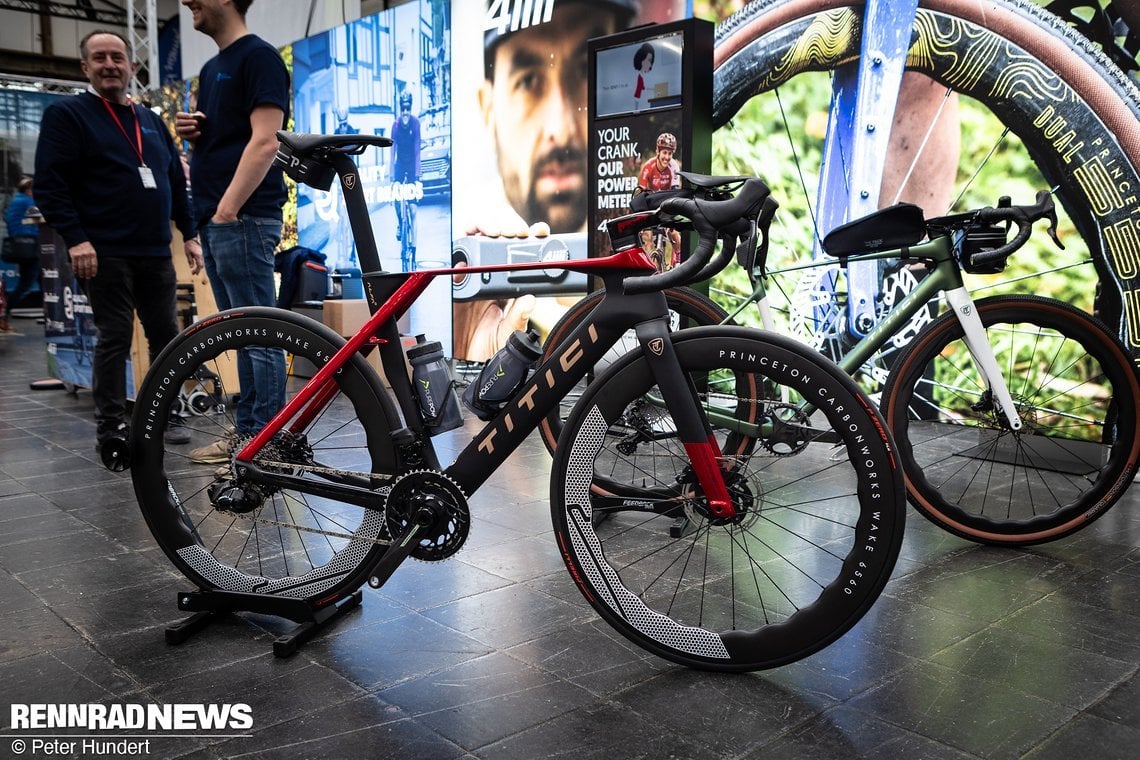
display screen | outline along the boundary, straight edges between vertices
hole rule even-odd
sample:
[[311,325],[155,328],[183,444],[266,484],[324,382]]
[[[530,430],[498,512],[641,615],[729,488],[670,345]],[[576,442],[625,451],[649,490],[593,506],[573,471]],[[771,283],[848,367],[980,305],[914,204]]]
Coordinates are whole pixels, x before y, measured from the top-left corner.
[[595,115],[600,118],[657,109],[681,106],[683,39],[683,32],[675,33],[598,51],[596,76]]

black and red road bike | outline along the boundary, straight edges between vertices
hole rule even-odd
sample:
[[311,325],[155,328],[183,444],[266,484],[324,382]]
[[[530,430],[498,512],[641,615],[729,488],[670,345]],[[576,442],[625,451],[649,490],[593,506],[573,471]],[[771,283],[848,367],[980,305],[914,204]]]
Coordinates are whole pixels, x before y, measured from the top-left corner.
[[[382,137],[280,134],[279,162],[294,179],[322,189],[341,184],[365,277],[371,319],[348,341],[318,322],[288,311],[266,308],[232,309],[202,320],[181,334],[152,365],[139,394],[132,426],[132,476],[139,505],[158,544],[198,590],[178,596],[181,609],[198,612],[189,629],[215,613],[236,610],[268,612],[316,626],[358,602],[362,585],[381,586],[407,557],[441,561],[462,548],[473,518],[468,500],[627,330],[635,330],[639,346],[594,379],[564,424],[551,471],[550,505],[557,548],[581,593],[607,622],[641,647],[683,665],[716,670],[749,670],[789,663],[827,646],[857,622],[885,587],[902,542],[905,500],[900,470],[880,416],[850,378],[824,357],[795,341],[748,328],[720,326],[670,332],[664,288],[708,277],[761,238],[768,191],[757,179],[690,176],[688,189],[654,209],[610,221],[607,228],[616,252],[607,258],[383,274],[353,156],[389,141]],[[489,421],[431,438],[405,363],[397,322],[436,277],[558,267],[598,277],[606,292],[590,316]],[[289,367],[284,405],[266,426],[244,435],[234,432],[233,399],[241,392],[225,371],[244,352],[251,357],[284,356]],[[223,400],[213,414],[194,416],[192,446],[167,446],[162,435],[170,407],[204,369],[221,378]],[[681,266],[660,275],[639,245],[640,231],[667,223],[696,231],[694,252]],[[230,456],[210,467],[188,461],[186,449],[220,440]]]

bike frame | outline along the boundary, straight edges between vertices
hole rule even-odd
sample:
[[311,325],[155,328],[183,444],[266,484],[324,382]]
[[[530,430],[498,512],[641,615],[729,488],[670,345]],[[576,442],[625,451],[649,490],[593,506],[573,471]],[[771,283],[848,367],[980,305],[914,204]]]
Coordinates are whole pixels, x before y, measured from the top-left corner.
[[[842,259],[840,264],[869,263],[890,259],[913,260],[933,264],[925,277],[852,347],[836,363],[851,376],[866,361],[878,351],[938,294],[943,293],[965,333],[965,340],[971,356],[1006,421],[1013,430],[1019,430],[1022,425],[979,316],[964,282],[954,249],[955,244],[946,234],[926,243],[910,248],[854,255]],[[829,265],[832,261],[814,260],[808,263],[767,271],[753,278],[754,292],[727,318],[734,321],[753,301],[757,304],[764,327],[772,330],[773,324],[765,281],[768,276]],[[732,422],[715,417],[718,423],[728,425]]]
[[431,468],[440,466],[430,439],[426,434],[414,388],[407,372],[396,322],[436,277],[515,270],[566,269],[600,277],[607,293],[583,324],[571,334],[560,350],[541,364],[526,383],[444,471],[467,495],[472,495],[630,328],[635,329],[641,345],[653,347],[643,352],[677,429],[713,513],[724,518],[735,514],[718,462],[721,454],[691,384],[675,357],[668,325],[668,308],[661,291],[635,295],[624,294],[621,284],[626,277],[655,273],[655,267],[640,247],[632,247],[599,259],[477,266],[402,273],[380,273],[379,259],[360,182],[344,180],[355,172],[355,165],[346,154],[329,156],[340,179],[361,262],[373,270],[364,276],[366,296],[373,315],[234,458],[245,478],[374,509],[383,508],[384,495],[370,487],[380,475],[366,486],[322,481],[262,470],[252,460],[281,431],[299,433],[327,406],[337,391],[333,378],[354,356],[376,349],[402,415],[414,456]]

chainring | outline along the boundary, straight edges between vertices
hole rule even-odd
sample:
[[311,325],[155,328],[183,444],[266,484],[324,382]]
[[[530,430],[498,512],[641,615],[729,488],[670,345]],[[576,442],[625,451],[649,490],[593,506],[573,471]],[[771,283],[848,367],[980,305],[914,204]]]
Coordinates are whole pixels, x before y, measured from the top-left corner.
[[758,443],[771,455],[779,457],[791,456],[803,451],[811,440],[811,430],[809,417],[797,405],[780,402],[766,401],[765,413],[772,430],[758,439]]
[[424,505],[434,513],[435,517],[426,534],[411,553],[412,557],[425,561],[440,561],[451,556],[462,547],[468,537],[471,519],[467,500],[458,484],[441,472],[433,470],[411,471],[397,479],[388,495],[385,508],[385,524],[389,535],[393,540],[404,532],[415,513]]

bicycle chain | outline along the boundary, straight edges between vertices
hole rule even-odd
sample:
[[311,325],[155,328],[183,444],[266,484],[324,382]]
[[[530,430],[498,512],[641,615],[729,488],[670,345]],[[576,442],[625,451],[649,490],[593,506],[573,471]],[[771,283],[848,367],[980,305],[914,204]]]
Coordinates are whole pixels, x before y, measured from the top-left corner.
[[226,512],[225,514],[262,524],[326,536],[340,538],[352,541],[362,541],[377,545],[389,546],[393,543],[391,539],[371,539],[361,535],[349,534],[298,525],[294,523],[288,523],[256,516],[252,513],[246,513]]
[[[352,541],[363,541],[375,545],[390,546],[394,543],[392,538],[370,538],[356,534],[350,534],[308,527],[257,516],[252,513],[225,512],[230,515],[261,524]],[[372,473],[363,473],[316,466],[299,466],[294,463],[267,461],[259,461],[258,464],[267,467],[287,467],[294,471],[301,470],[319,473],[357,476],[366,475],[377,476]],[[418,561],[436,563],[447,559],[451,556],[428,559],[418,557],[413,554],[411,558]],[[427,472],[439,475],[454,483],[441,472],[433,471],[416,471],[405,475],[422,475]],[[384,486],[376,491],[385,494],[391,491],[392,486]],[[386,508],[382,515],[383,525],[387,525],[387,513]],[[398,479],[404,476],[378,476]]]
[[[294,524],[259,516],[253,513],[226,512],[232,515],[252,522],[314,534],[354,541],[363,541],[376,545],[391,546],[392,538],[369,538],[355,534],[349,534]],[[322,466],[270,460],[256,460],[258,465],[264,468],[291,471],[295,476],[310,473],[322,475],[362,477],[387,477],[392,480],[392,476],[379,476],[373,473],[363,473]],[[738,401],[784,408],[795,411],[796,406],[785,402],[778,402],[768,399],[742,398],[736,397]],[[772,450],[760,439],[764,448],[772,457],[783,457],[795,455],[795,451],[783,453]],[[642,454],[642,456],[676,457],[671,454]],[[391,489],[390,485],[377,489],[377,493],[385,493]],[[387,521],[386,510],[382,515],[382,520]]]
[[[376,545],[391,546],[392,539],[370,538],[356,534],[350,534],[298,525],[258,516],[252,512],[248,513],[224,512],[226,514],[262,524],[353,541],[362,541]],[[258,465],[270,469],[285,469],[296,475],[307,473],[346,476],[387,477],[369,473],[363,473],[313,465],[302,465],[290,462],[280,462],[269,460],[255,460]],[[375,490],[379,493],[386,494],[391,488],[390,484]],[[381,512],[382,524],[386,524],[386,513]]]

